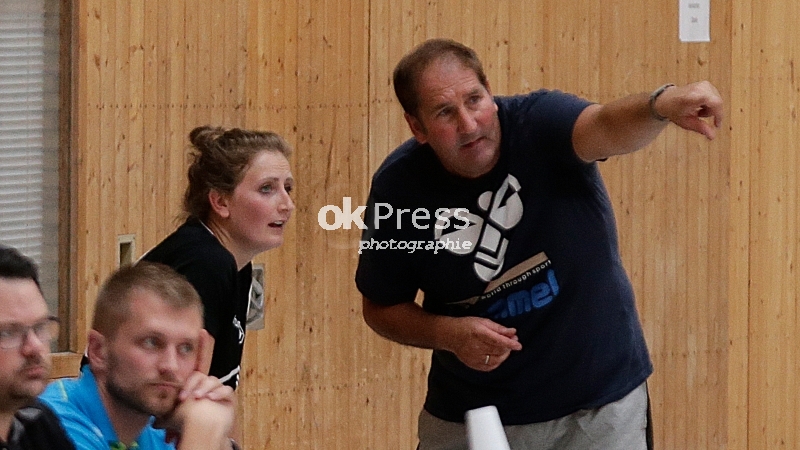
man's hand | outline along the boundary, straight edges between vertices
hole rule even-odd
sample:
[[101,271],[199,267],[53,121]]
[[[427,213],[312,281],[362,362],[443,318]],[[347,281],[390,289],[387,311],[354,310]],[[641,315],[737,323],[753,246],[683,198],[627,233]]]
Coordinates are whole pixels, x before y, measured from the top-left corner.
[[[234,413],[233,402],[229,403],[211,400],[207,398],[190,398],[179,404],[173,414],[173,420],[180,424],[180,438],[177,446],[177,450],[195,450],[219,448],[221,450],[229,450],[231,446],[228,436],[234,420]],[[214,442],[218,442],[217,447],[212,446]]]
[[195,370],[208,375],[212,359],[215,340],[214,337],[209,334],[207,330],[203,329],[200,334],[198,343],[197,354],[198,356]]
[[490,371],[496,368],[507,359],[511,352],[523,349],[517,338],[516,329],[504,327],[489,319],[474,317],[453,317],[434,314],[424,311],[420,305],[412,301],[389,306],[385,306],[375,303],[364,297],[362,305],[364,318],[367,324],[381,336],[402,344],[431,349],[449,351],[455,354],[460,361],[472,369],[483,371]]
[[489,319],[474,317],[463,317],[461,318],[454,318],[451,322],[453,329],[450,333],[452,337],[448,350],[452,351],[462,363],[473,369],[481,371],[490,371],[495,369],[503,363],[510,355],[512,351],[520,351],[522,347],[518,340],[515,329],[505,327]]
[[[208,376],[200,372],[194,372],[186,381],[180,394],[175,408],[168,417],[159,417],[156,426],[166,428],[169,436],[177,439],[177,450],[204,450],[218,448],[222,450],[227,450],[231,448],[228,435],[233,425],[235,416],[235,394],[232,388],[224,385],[215,377]],[[218,443],[216,447],[211,443]]]
[[179,403],[191,399],[199,399],[206,398],[213,401],[224,402],[233,402],[235,407],[235,395],[234,391],[231,387],[224,385],[215,377],[206,375],[201,372],[196,371],[185,381],[182,389],[179,395]]
[[[666,118],[682,128],[702,134],[711,140],[716,136],[716,131],[721,125],[723,117],[723,100],[715,87],[707,81],[702,81],[680,86],[676,86],[666,89],[656,100],[653,106],[656,113]],[[706,119],[706,118],[712,118],[713,127]]]

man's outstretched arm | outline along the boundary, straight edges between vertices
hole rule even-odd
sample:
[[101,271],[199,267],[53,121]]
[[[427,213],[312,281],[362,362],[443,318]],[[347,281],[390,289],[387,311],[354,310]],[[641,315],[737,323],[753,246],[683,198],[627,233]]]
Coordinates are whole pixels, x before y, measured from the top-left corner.
[[630,95],[606,104],[595,104],[588,107],[578,116],[573,132],[573,146],[578,157],[588,162],[594,161],[639,150],[653,141],[671,121],[682,128],[699,133],[710,139],[715,139],[717,129],[721,126],[723,115],[723,101],[715,87],[706,80],[681,86],[670,86],[658,91]]

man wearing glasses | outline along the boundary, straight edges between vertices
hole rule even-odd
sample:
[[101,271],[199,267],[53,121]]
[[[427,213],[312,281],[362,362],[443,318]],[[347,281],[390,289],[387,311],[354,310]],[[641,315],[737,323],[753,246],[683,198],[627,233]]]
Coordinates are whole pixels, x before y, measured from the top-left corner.
[[57,319],[49,315],[47,306],[39,286],[37,267],[32,261],[14,249],[0,246],[0,450],[70,450],[75,449],[54,414],[44,405],[37,400],[37,396],[43,391],[49,380],[50,364],[50,343],[58,334],[59,325]]

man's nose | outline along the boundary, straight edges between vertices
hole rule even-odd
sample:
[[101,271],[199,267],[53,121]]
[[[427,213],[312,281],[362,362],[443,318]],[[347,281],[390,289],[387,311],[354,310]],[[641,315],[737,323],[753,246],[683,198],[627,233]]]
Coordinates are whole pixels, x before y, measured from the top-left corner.
[[473,117],[473,112],[465,108],[460,108],[458,115],[458,120],[459,132],[463,134],[469,134],[473,132],[477,129],[477,123],[474,116]]
[[163,372],[174,372],[178,369],[178,365],[179,357],[177,349],[167,347],[163,352],[159,361],[159,369]]
[[44,341],[37,336],[33,328],[30,328],[22,337],[21,349],[24,354],[28,354],[41,353],[49,349],[49,341]]

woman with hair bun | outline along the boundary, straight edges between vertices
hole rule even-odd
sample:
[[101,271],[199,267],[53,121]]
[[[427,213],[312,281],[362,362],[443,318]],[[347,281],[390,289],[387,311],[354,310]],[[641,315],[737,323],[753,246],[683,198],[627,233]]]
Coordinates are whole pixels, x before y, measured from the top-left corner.
[[209,373],[235,389],[238,384],[246,327],[246,323],[252,278],[252,259],[258,254],[281,245],[284,239],[284,228],[295,206],[290,195],[294,183],[289,164],[290,147],[283,138],[272,132],[201,126],[190,132],[192,162],[188,170],[188,183],[183,202],[185,222],[141,259],[167,264],[185,276],[198,292],[205,306],[205,327],[214,339],[213,352]]

